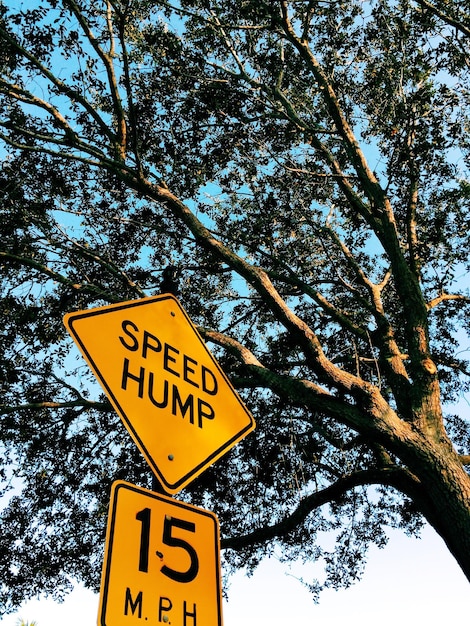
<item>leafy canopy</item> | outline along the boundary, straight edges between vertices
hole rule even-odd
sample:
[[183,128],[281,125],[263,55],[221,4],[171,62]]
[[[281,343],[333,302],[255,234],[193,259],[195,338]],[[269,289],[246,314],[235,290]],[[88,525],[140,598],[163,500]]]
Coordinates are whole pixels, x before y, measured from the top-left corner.
[[[0,338],[2,526],[1,603],[7,612],[38,591],[60,596],[75,577],[98,587],[110,483],[119,478],[150,486],[150,472],[66,335],[62,322],[63,313],[160,293],[164,267],[177,267],[180,299],[256,418],[259,428],[180,495],[215,511],[221,520],[226,566],[252,568],[275,548],[285,558],[323,561],[326,578],[309,582],[314,595],[323,586],[347,586],[361,574],[368,544],[385,545],[387,525],[416,533],[424,517],[438,530],[466,572],[470,573],[469,481],[465,468],[470,448],[468,420],[442,411],[468,390],[467,342],[469,218],[469,62],[470,6],[467,0],[340,1],[226,0],[36,0],[27,3],[2,0],[0,17],[1,297],[3,326]],[[334,548],[317,540],[333,532]]]

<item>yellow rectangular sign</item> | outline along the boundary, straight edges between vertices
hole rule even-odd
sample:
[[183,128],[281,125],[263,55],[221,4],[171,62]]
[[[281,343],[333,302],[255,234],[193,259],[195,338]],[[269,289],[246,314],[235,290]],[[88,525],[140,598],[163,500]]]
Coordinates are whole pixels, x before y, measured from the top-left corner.
[[136,626],[166,624],[170,626],[222,626],[219,527],[217,518],[213,513],[119,480],[113,486],[108,523],[98,619],[99,626]]

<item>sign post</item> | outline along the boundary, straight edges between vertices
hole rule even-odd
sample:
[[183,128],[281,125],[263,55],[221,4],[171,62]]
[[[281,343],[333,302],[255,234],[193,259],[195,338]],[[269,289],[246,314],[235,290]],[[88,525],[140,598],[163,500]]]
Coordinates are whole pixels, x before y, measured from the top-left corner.
[[98,622],[100,626],[135,626],[145,624],[167,624],[171,626],[222,626],[220,560],[220,547],[218,521],[213,513],[118,480],[114,483],[111,498],[102,580]]
[[176,298],[168,294],[67,314],[64,319],[65,324],[124,424],[167,493],[176,493],[224,454],[255,427],[254,420]]

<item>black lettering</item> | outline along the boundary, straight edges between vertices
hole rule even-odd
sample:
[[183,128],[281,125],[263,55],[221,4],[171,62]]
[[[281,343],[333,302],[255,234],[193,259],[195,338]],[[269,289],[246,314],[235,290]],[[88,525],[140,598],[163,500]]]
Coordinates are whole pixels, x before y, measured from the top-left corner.
[[131,591],[127,586],[126,591],[124,611],[124,615],[128,615],[129,607],[133,616],[138,609],[138,618],[142,618],[142,591],[139,592],[134,602],[132,598]]
[[183,606],[183,622],[184,626],[188,625],[187,624],[187,617],[191,617],[193,620],[193,626],[196,626],[196,604],[193,604],[193,612],[189,612],[187,609],[187,605],[186,601],[184,601]]
[[177,582],[184,583],[188,583],[195,579],[199,570],[199,561],[197,553],[194,547],[184,539],[173,535],[173,528],[179,528],[194,533],[196,530],[195,524],[191,522],[168,516],[165,516],[163,535],[163,543],[168,546],[183,549],[188,555],[190,559],[190,563],[189,568],[185,571],[176,570],[164,564],[161,571],[164,575]]
[[145,373],[145,369],[142,367],[140,367],[140,372],[138,376],[130,373],[129,370],[129,360],[125,357],[124,362],[121,386],[122,390],[127,390],[127,383],[128,379],[134,380],[134,381],[139,383],[138,397],[141,398],[143,397],[144,387]]
[[194,397],[190,393],[183,404],[178,388],[173,383],[172,406],[172,414],[176,416],[177,414],[177,404],[183,418],[184,418],[189,408],[189,415],[190,423],[193,424],[194,422],[194,402],[193,404]]
[[122,329],[127,336],[132,340],[132,343],[129,345],[122,336],[119,336],[119,339],[122,345],[127,349],[131,351],[138,351],[139,345],[137,338],[128,330],[128,327],[132,327],[135,332],[139,332],[138,328],[132,321],[128,320],[124,320],[121,325]]
[[166,343],[165,342],[164,349],[164,354],[163,365],[164,369],[178,377],[181,375],[178,372],[172,369],[171,368],[168,362],[176,363],[176,359],[171,355],[169,354],[170,350],[179,355],[179,350]]
[[[172,603],[170,599],[165,597],[160,597],[159,602],[158,622],[166,621],[164,622],[168,621],[163,619],[163,612],[167,612],[171,610],[172,608]],[[166,601],[165,605],[164,601]]]
[[149,550],[150,528],[151,513],[151,509],[147,507],[136,514],[136,519],[142,523],[140,542],[139,559],[139,570],[148,574]]
[[203,400],[198,397],[198,425],[201,429],[203,426],[203,419],[208,419],[212,420],[215,416],[214,408]]
[[153,391],[154,385],[154,373],[150,371],[149,376],[149,386],[148,393],[150,401],[158,408],[165,408],[168,404],[168,392],[169,384],[167,380],[164,381],[163,395],[163,399],[159,402],[155,399]]
[[210,395],[216,395],[218,390],[218,385],[217,380],[215,376],[212,371],[203,365],[201,366],[202,382],[202,389]]
[[[143,335],[142,358],[146,358],[148,349],[156,352],[160,352],[162,348],[162,345],[158,338],[154,335],[145,330]],[[152,345],[151,340],[155,341]]]
[[183,355],[183,377],[185,381],[196,387],[199,387],[198,383],[190,378],[188,374],[195,374],[195,369],[191,368],[188,364],[190,362],[195,365],[197,365],[197,361],[186,355]]

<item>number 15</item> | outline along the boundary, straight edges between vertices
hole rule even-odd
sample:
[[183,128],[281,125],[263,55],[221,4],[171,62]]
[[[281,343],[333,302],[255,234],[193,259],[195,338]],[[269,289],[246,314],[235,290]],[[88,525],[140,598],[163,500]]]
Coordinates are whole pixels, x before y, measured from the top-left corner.
[[[170,547],[181,548],[189,555],[190,565],[186,571],[181,571],[175,570],[165,565],[161,566],[161,571],[164,575],[177,582],[186,583],[193,581],[197,576],[199,569],[199,561],[197,553],[193,546],[185,540],[173,535],[173,529],[177,528],[194,533],[196,529],[194,523],[169,516],[165,516],[163,530],[162,543]],[[144,508],[136,514],[136,518],[141,524],[140,548],[139,561],[139,571],[147,573],[148,569],[150,548],[149,544],[150,536],[151,508]]]

